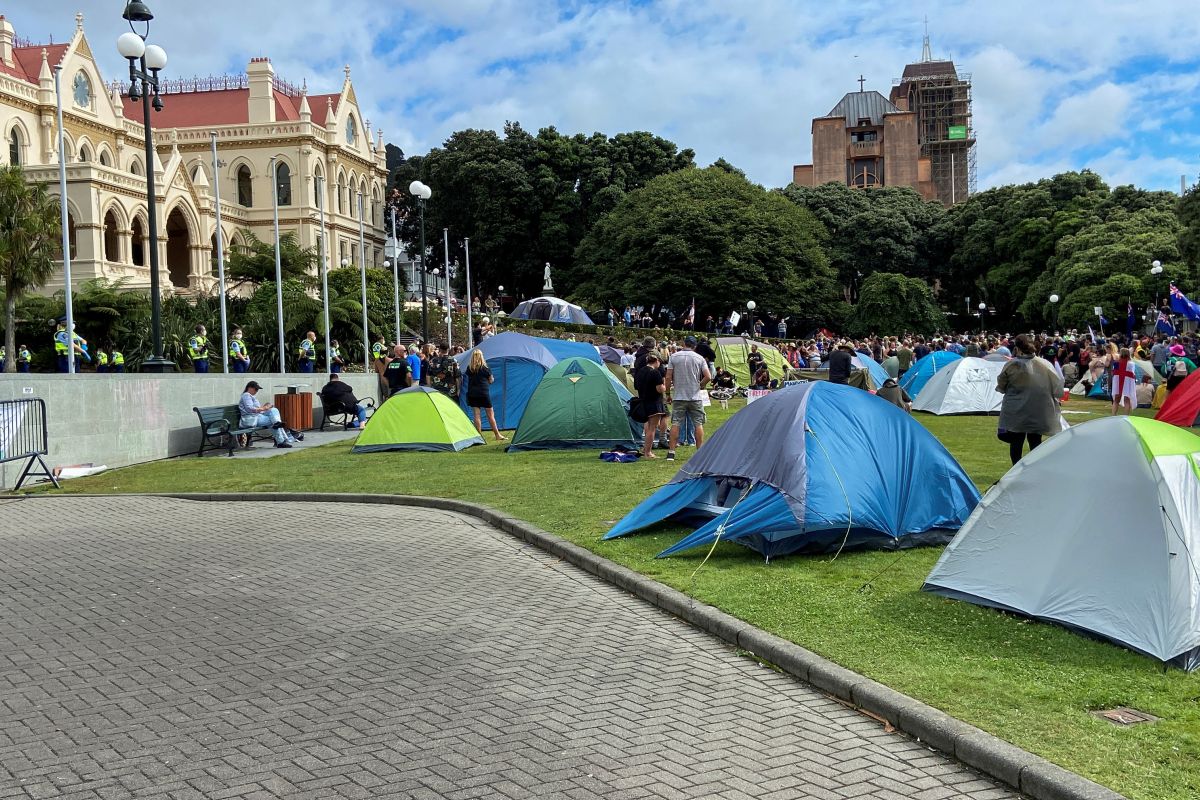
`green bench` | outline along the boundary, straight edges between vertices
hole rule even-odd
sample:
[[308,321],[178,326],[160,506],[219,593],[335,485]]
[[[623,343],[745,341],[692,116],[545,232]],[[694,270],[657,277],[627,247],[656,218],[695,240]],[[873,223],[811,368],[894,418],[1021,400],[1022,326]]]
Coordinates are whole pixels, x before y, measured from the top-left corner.
[[241,417],[237,404],[228,406],[193,407],[193,411],[198,415],[201,431],[201,440],[197,456],[201,457],[206,449],[227,450],[230,457],[239,445],[241,438],[245,437],[246,446],[249,446],[253,437],[266,438],[273,438],[274,431],[271,425],[242,428]]

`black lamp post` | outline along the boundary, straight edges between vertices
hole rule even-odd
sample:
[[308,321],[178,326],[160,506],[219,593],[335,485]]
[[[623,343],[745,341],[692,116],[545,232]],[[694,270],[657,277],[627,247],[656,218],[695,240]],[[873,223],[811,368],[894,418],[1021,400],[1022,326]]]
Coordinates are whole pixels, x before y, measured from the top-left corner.
[[986,302],[980,302],[978,305],[979,313],[981,324],[981,334],[986,333],[985,318],[988,308]]
[[[166,53],[160,46],[145,44],[153,15],[143,1],[131,0],[125,7],[123,18],[130,23],[131,32],[120,35],[117,43],[118,51],[129,61],[130,87],[127,96],[132,100],[142,100],[145,143],[150,262],[150,286],[152,306],[152,332],[153,354],[141,364],[141,371],[151,373],[174,372],[175,364],[163,356],[156,195],[154,175],[154,152],[150,114],[151,105],[158,112],[164,107],[159,93],[159,72],[167,63]],[[134,28],[134,23],[145,23],[145,31],[139,35]]]
[[431,188],[418,180],[414,180],[409,187],[410,193],[417,199],[420,216],[420,245],[421,268],[420,273],[422,316],[422,343],[427,343],[429,339],[428,308],[426,284],[426,257],[425,230],[425,208],[426,202],[432,195]]

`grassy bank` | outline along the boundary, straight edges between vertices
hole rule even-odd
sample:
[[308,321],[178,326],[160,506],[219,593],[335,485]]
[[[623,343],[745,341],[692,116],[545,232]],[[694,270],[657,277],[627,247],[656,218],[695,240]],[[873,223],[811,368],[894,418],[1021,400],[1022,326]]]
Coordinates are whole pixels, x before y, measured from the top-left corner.
[[[704,552],[655,561],[654,555],[681,535],[681,529],[665,529],[604,543],[600,535],[679,468],[662,461],[623,465],[603,463],[593,451],[507,455],[495,443],[458,454],[349,454],[350,443],[340,443],[267,460],[181,458],[70,482],[67,492],[259,491],[404,493],[458,497],[502,509],[679,589],[1137,799],[1186,800],[1200,795],[1200,675],[1163,669],[1150,659],[1066,631],[917,591],[941,551],[938,547],[893,553],[845,553],[832,563],[828,557],[789,557],[766,565],[755,552],[725,543],[693,578]],[[1007,467],[1007,446],[995,439],[996,418],[918,418],[952,451],[982,490],[997,480]],[[1091,717],[1089,710],[1127,704],[1162,717],[1159,723],[1122,729]],[[1073,401],[1068,408],[1103,413],[1101,404]],[[717,426],[731,413],[713,409],[712,424]],[[1072,414],[1072,423],[1091,417]]]

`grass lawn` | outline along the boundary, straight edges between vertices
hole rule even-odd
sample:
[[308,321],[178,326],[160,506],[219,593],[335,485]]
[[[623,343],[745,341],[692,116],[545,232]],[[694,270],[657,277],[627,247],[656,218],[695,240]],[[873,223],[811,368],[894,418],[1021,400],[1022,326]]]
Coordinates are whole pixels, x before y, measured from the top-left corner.
[[[693,579],[704,551],[658,561],[652,557],[684,532],[665,528],[608,543],[599,539],[615,521],[673,475],[678,467],[662,460],[628,465],[604,464],[593,451],[509,455],[493,443],[458,454],[391,453],[351,456],[348,441],[267,460],[178,458],[67,483],[67,492],[283,491],[404,493],[462,498],[499,508],[690,594],[1138,800],[1190,800],[1200,796],[1200,674],[1164,669],[1148,658],[1047,625],[918,592],[919,586],[939,555],[940,547],[893,553],[844,553],[832,564],[827,557],[787,557],[766,565],[755,552],[724,543]],[[960,461],[983,491],[1007,469],[1007,446],[995,439],[996,418],[917,416]],[[1130,705],[1163,718],[1159,723],[1123,729],[1089,716],[1090,709]],[[1107,412],[1101,403],[1071,400],[1069,421],[1077,423]],[[712,409],[709,432],[733,412]]]

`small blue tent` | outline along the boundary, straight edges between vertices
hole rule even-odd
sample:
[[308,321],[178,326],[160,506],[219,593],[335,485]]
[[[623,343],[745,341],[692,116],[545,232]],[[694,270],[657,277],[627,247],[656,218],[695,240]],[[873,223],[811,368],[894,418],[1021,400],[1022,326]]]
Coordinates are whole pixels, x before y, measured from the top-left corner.
[[769,558],[799,552],[829,552],[843,547],[892,549],[947,541],[980,500],[978,492],[958,463],[924,427],[891,403],[847,385],[813,382],[781,389],[746,406],[725,423],[669,483],[630,512],[605,538],[624,535],[670,519],[699,529],[659,555],[664,556],[722,539],[740,542]]
[[915,398],[928,381],[942,368],[954,361],[961,359],[963,357],[953,352],[941,350],[931,352],[916,361],[904,375],[900,382],[901,387],[905,389],[910,396]]
[[[858,351],[853,354],[851,358],[852,366],[859,369],[866,369],[871,376],[875,387],[882,386],[883,383],[889,376],[883,366],[877,362],[868,354]],[[827,371],[829,370],[829,366],[828,361],[824,361],[817,369]]]
[[[514,332],[506,332],[485,339],[481,344],[455,357],[465,382],[471,355],[474,350],[481,351],[495,379],[489,390],[497,423],[504,430],[517,429],[526,406],[545,373],[563,359],[573,357],[583,357],[601,364],[596,347],[589,344],[529,336]],[[465,389],[460,395],[460,406],[469,413]],[[491,428],[484,416],[481,421],[485,428]]]

